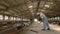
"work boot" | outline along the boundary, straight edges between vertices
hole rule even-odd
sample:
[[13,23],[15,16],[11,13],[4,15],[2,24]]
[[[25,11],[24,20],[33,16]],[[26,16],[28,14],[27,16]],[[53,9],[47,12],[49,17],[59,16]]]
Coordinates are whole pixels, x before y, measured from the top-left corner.
[[46,29],[49,30],[50,30],[50,28]]

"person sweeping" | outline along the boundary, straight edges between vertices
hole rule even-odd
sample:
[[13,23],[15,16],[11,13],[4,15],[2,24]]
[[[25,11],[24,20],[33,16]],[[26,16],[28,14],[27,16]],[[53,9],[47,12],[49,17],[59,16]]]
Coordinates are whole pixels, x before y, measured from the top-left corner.
[[43,27],[45,27],[41,30],[50,30],[50,26],[49,25],[48,20],[44,13],[41,12],[36,14],[40,15],[40,19],[41,18],[43,22]]

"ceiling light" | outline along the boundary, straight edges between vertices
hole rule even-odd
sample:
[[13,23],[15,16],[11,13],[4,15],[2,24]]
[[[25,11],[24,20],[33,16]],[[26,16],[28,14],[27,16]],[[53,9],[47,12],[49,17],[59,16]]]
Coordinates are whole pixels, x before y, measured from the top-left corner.
[[50,6],[49,5],[45,5],[45,7],[49,8]]
[[27,8],[32,8],[34,6],[30,6]]

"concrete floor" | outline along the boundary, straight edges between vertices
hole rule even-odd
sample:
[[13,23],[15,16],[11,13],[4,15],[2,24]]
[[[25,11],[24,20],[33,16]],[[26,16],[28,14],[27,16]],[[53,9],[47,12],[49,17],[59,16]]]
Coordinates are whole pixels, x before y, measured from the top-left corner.
[[[60,27],[55,25],[50,25],[51,29],[50,31],[46,30],[47,31],[43,31],[41,30],[43,27],[41,23],[33,23],[32,25],[28,27],[21,31],[18,31],[14,30],[16,31],[12,30],[13,31],[6,33],[9,34],[60,34]],[[5,32],[4,34],[6,34]]]

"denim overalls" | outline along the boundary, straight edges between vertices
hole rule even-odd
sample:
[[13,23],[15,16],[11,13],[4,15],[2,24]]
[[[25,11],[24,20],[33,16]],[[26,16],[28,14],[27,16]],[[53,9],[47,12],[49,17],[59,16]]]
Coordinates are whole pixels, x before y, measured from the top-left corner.
[[44,29],[49,28],[50,29],[48,22],[48,20],[46,16],[44,16],[43,19],[43,23]]

